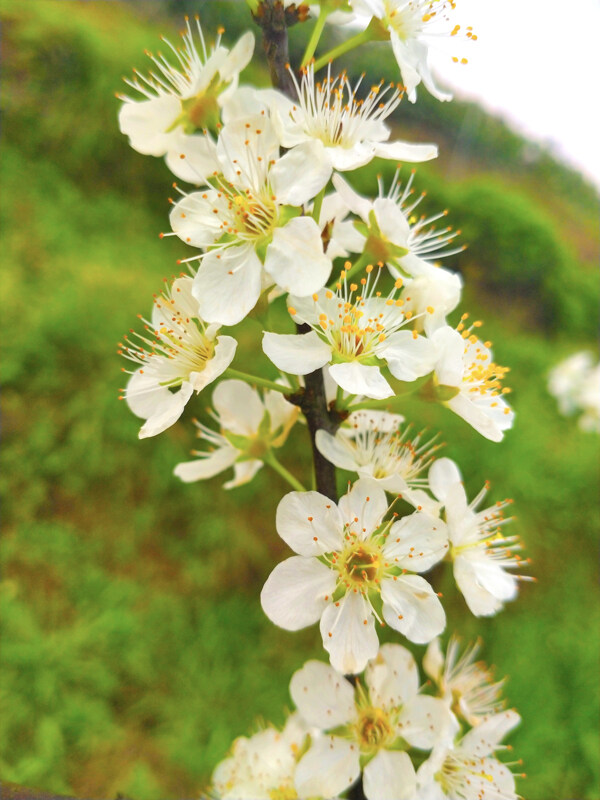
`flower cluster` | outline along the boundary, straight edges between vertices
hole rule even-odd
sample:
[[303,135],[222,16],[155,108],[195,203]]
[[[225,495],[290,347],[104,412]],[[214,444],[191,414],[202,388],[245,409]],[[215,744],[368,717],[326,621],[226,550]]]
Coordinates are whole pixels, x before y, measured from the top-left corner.
[[445,662],[437,639],[427,650],[423,665],[434,681],[422,688],[417,663],[409,651],[397,644],[384,644],[366,666],[364,678],[351,682],[330,666],[318,661],[309,661],[291,678],[290,693],[297,710],[288,719],[282,732],[269,727],[249,738],[236,739],[230,756],[216,767],[211,785],[221,800],[256,799],[333,798],[351,788],[362,774],[364,796],[369,800],[426,800],[445,797],[460,800],[517,800],[515,777],[509,766],[499,761],[494,753],[506,749],[501,740],[521,721],[514,710],[504,710],[501,695],[502,682],[494,682],[486,666],[473,661],[476,645],[457,656],[460,645],[455,639],[449,646]]
[[[516,597],[522,563],[518,536],[505,533],[507,499],[485,507],[488,484],[470,501],[458,465],[439,453],[442,437],[405,419],[404,395],[446,406],[489,441],[499,442],[515,420],[503,384],[508,369],[493,360],[490,341],[479,339],[480,321],[453,315],[461,299],[462,277],[439,262],[464,250],[443,210],[420,214],[424,193],[415,193],[415,174],[396,170],[390,183],[379,177],[374,200],[355,191],[352,174],[374,162],[421,162],[437,157],[436,145],[398,141],[391,122],[406,94],[413,103],[421,82],[437,99],[450,99],[429,70],[430,41],[458,36],[452,0],[325,0],[310,7],[287,0],[276,12],[289,22],[314,21],[301,68],[281,64],[270,24],[272,0],[246,0],[262,30],[279,88],[259,89],[242,83],[240,75],[254,55],[254,36],[247,32],[230,49],[187,20],[180,48],[166,42],[169,53],[151,56],[151,72],[126,81],[136,96],[120,96],[119,126],[137,152],[165,157],[167,166],[187,187],[175,183],[166,235],[181,239],[186,270],[155,295],[152,315],[123,339],[118,350],[133,366],[122,396],[142,422],[140,438],[166,432],[211,383],[212,407],[194,424],[201,446],[173,470],[187,484],[233,469],[225,490],[250,482],[264,465],[292,488],[278,503],[274,527],[294,553],[273,568],[259,596],[267,618],[291,632],[317,623],[330,664],[310,660],[291,677],[290,693],[296,708],[281,730],[272,726],[236,740],[230,754],[214,771],[210,793],[221,800],[328,800],[351,796],[360,780],[367,800],[517,800],[513,772],[494,755],[520,718],[500,701],[502,685],[475,657],[478,644],[464,649],[453,635],[444,656],[439,640],[447,621],[439,579],[447,563],[467,607],[477,617],[491,616]],[[334,70],[330,59],[367,41],[390,41],[404,83],[364,81]],[[315,464],[314,491],[296,474],[304,468],[302,457],[285,466],[274,453],[298,448],[302,429],[309,431]],[[328,54],[313,59],[325,23],[344,26],[350,21],[363,27]],[[378,627],[415,645],[429,645],[422,664],[430,682],[422,685],[414,655],[399,643],[380,644]],[[559,373],[552,380],[564,406],[576,403]],[[351,473],[346,492],[337,500],[335,468]],[[262,359],[272,378],[246,371]],[[261,328],[235,328],[250,316]]]

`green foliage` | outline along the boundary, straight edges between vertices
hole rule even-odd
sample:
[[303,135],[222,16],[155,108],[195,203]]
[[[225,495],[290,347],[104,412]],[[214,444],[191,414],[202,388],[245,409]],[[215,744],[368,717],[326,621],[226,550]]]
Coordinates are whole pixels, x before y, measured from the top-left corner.
[[[196,795],[235,736],[252,731],[257,717],[282,722],[290,674],[309,657],[324,658],[316,629],[290,634],[275,628],[262,614],[257,596],[269,571],[288,551],[274,532],[274,508],[287,486],[263,469],[253,483],[226,495],[221,478],[187,487],[170,473],[193,445],[189,417],[203,414],[211,393],[201,397],[180,425],[154,440],[137,441],[138,422],[116,398],[124,377],[115,350],[121,336],[150,310],[151,296],[185,250],[181,243],[155,236],[164,227],[170,178],[162,162],[133,153],[117,130],[114,92],[133,63],[143,69],[143,50],[169,29],[158,7],[139,4],[34,0],[22,5],[2,0],[4,63],[3,102],[9,116],[3,147],[0,222],[3,230],[4,350],[2,362],[4,443],[1,485],[5,499],[1,594],[3,621],[0,735],[0,768],[3,779],[84,796],[114,797],[119,791],[138,800]],[[461,464],[471,496],[490,478],[493,500],[512,493],[519,518],[512,526],[524,536],[539,585],[524,584],[520,600],[493,620],[473,620],[447,574],[438,578],[448,605],[449,627],[485,639],[485,658],[511,677],[506,692],[525,720],[513,743],[530,776],[520,789],[531,800],[598,797],[595,760],[597,592],[590,555],[598,535],[598,519],[590,509],[598,469],[596,440],[559,415],[545,388],[547,371],[561,358],[592,341],[598,280],[590,268],[596,251],[585,196],[520,188],[496,167],[511,160],[523,143],[498,137],[491,181],[479,160],[463,184],[446,179],[443,164],[420,168],[416,190],[428,189],[423,209],[431,214],[447,205],[472,247],[454,265],[466,269],[466,309],[482,311],[499,363],[510,363],[518,425],[500,446],[486,441],[446,409],[406,399],[406,417],[444,432],[448,454]],[[261,327],[250,319],[240,328],[240,353],[233,366],[249,372],[260,370]],[[306,431],[298,426],[281,452],[282,462],[309,484]],[[492,120],[471,135],[469,147],[481,155],[496,128]],[[449,104],[434,106],[448,131],[461,123],[447,115]],[[360,191],[374,192],[374,175],[365,173]],[[579,180],[560,169],[564,187]]]

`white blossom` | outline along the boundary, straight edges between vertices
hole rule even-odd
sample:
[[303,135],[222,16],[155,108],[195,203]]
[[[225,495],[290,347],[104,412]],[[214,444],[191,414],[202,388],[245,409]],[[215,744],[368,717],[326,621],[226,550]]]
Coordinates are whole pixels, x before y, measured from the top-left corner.
[[397,297],[401,282],[400,278],[386,297],[377,288],[380,266],[373,277],[373,265],[366,267],[367,276],[356,283],[347,281],[345,269],[334,291],[323,289],[309,298],[289,296],[288,309],[295,320],[308,324],[313,329],[305,334],[289,335],[266,332],[263,337],[263,351],[281,371],[302,376],[328,364],[328,373],[340,388],[350,393],[376,399],[383,399],[394,395],[394,390],[382,372],[385,367],[396,380],[411,382],[432,371],[436,353],[430,341],[413,330],[402,330],[413,316],[402,312],[404,301]]
[[138,152],[149,155],[164,156],[171,171],[183,180],[195,182],[197,174],[188,166],[191,155],[197,163],[210,164],[214,155],[214,146],[210,137],[203,135],[206,129],[216,131],[220,122],[222,110],[236,90],[239,74],[250,61],[254,48],[254,35],[250,32],[245,33],[231,51],[221,45],[221,31],[212,49],[208,48],[198,18],[196,18],[198,45],[188,19],[182,36],[184,46],[177,48],[164,38],[164,43],[170,49],[175,60],[174,64],[160,53],[156,57],[149,53],[155,70],[146,77],[134,70],[134,78],[125,82],[137,92],[137,96],[118,95],[124,102],[119,113],[120,130],[129,137],[130,144]]
[[[442,101],[452,100],[452,95],[439,87],[433,77],[429,64],[429,51],[434,43],[457,36],[461,26],[452,22],[450,15],[456,7],[455,0],[352,0],[352,6],[358,13],[372,18],[371,27],[378,30],[374,35],[389,38],[395,58],[399,66],[408,97],[413,103],[416,99],[416,88],[421,81],[432,95]],[[478,38],[468,26],[465,33],[467,39],[473,41]],[[467,63],[467,59],[454,56],[451,59],[455,62]],[[379,22],[374,26],[375,19]]]
[[317,661],[310,661],[292,676],[290,693],[302,717],[311,725],[321,730],[324,735],[312,741],[308,750],[299,761],[296,773],[296,785],[300,796],[329,795],[343,791],[353,784],[363,771],[363,788],[367,800],[412,800],[416,789],[415,772],[410,758],[404,750],[406,745],[424,750],[452,738],[455,728],[453,718],[443,701],[419,693],[419,676],[417,666],[410,652],[399,645],[385,644],[367,666],[363,682],[357,680],[356,687],[330,666]]
[[479,641],[468,646],[461,652],[460,638],[452,634],[445,655],[441,649],[439,639],[434,639],[429,645],[423,659],[423,668],[432,680],[436,683],[443,698],[457,715],[474,727],[486,718],[500,711],[503,707],[501,696],[504,681],[495,681],[492,672],[483,662],[475,660],[480,648]]
[[219,800],[294,800],[300,796],[295,792],[294,777],[297,761],[306,740],[308,730],[298,714],[292,714],[288,719],[282,732],[270,726],[248,738],[240,737],[233,743],[231,755],[217,765],[212,776],[212,791],[217,794]]
[[315,143],[320,151],[320,157],[327,161],[331,170],[346,171],[356,169],[369,163],[375,157],[402,161],[417,162],[429,160],[437,156],[437,147],[431,144],[417,145],[401,142],[388,142],[390,130],[384,122],[398,106],[402,98],[401,92],[392,84],[385,86],[381,83],[373,85],[365,98],[359,98],[358,93],[362,77],[353,88],[345,72],[332,78],[330,66],[324,79],[315,83],[314,66],[310,64],[303,69],[300,83],[291,71],[297,95],[294,101],[279,93],[272,93],[271,111],[281,144],[288,149],[309,142]]
[[143,319],[146,333],[142,335],[131,330],[132,337],[125,336],[118,352],[139,366],[130,378],[123,395],[133,413],[146,421],[139,432],[140,439],[160,434],[178,420],[193,392],[198,393],[226,371],[233,359],[237,345],[236,340],[228,336],[217,336],[219,325],[207,325],[200,315],[197,302],[192,295],[192,278],[183,277],[175,280],[170,288],[155,297],[151,321]]
[[436,515],[439,505],[425,492],[429,481],[421,475],[431,464],[435,451],[439,448],[432,441],[422,442],[422,432],[412,438],[410,425],[403,430],[399,424],[404,420],[402,416],[381,411],[356,411],[351,414],[346,424],[340,426],[334,437],[323,429],[316,432],[316,446],[323,455],[338,468],[357,472],[360,478],[369,478],[386,491],[398,494],[418,509]]
[[489,717],[467,733],[454,745],[441,744],[435,747],[431,755],[419,768],[417,775],[418,792],[415,796],[418,800],[500,800],[518,800],[513,772],[493,756],[494,751],[506,748],[500,744],[505,735],[521,721],[516,711],[509,710]]
[[434,494],[444,506],[448,537],[451,545],[450,554],[454,564],[454,574],[458,587],[464,596],[470,610],[477,616],[489,616],[498,612],[506,601],[514,599],[517,594],[518,581],[521,577],[506,571],[521,567],[522,560],[516,551],[521,549],[517,536],[506,536],[501,533],[501,527],[511,518],[503,518],[502,509],[512,501],[497,502],[493,506],[477,511],[489,488],[488,483],[469,504],[459,469],[453,461],[445,457],[434,462],[429,472],[429,484]]
[[514,420],[514,412],[502,396],[511,390],[502,387],[502,381],[509,369],[495,363],[492,358],[491,342],[481,342],[473,331],[483,323],[476,321],[467,329],[464,322],[469,314],[464,314],[456,330],[447,325],[434,331],[430,337],[438,352],[433,381],[436,394],[440,401],[466,421],[483,436],[492,441],[501,441],[505,430],[511,428]]
[[419,644],[428,642],[441,632],[445,625],[445,613],[438,598],[427,581],[416,573],[425,572],[445,556],[448,547],[445,526],[440,520],[422,512],[416,512],[399,520],[394,517],[384,522],[388,506],[385,493],[370,481],[359,480],[337,505],[319,492],[291,492],[282,499],[277,509],[276,524],[278,533],[297,554],[279,564],[268,578],[261,593],[263,610],[274,623],[288,630],[298,630],[319,621],[324,646],[335,669],[345,673],[357,673],[363,670],[368,660],[375,657],[379,647],[374,618],[380,619],[378,607],[387,625]]
[[250,481],[261,467],[270,449],[283,445],[299,414],[299,409],[285,400],[281,392],[270,390],[265,392],[263,400],[257,391],[240,379],[222,380],[213,393],[212,403],[214,408],[213,416],[220,428],[219,432],[199,422],[195,422],[199,437],[208,443],[209,450],[193,451],[194,460],[178,464],[173,473],[186,483],[210,478],[230,467],[234,468],[234,478],[223,485],[225,489],[234,488]]
[[591,352],[579,352],[566,359],[553,368],[549,375],[548,382],[548,390],[557,399],[560,412],[565,415],[572,415],[583,411],[577,422],[582,430],[600,432],[600,364],[595,364]]
[[170,216],[173,232],[188,244],[205,251],[184,261],[201,261],[194,279],[194,293],[202,313],[207,320],[229,325],[237,324],[254,307],[262,291],[273,286],[305,296],[319,290],[328,279],[331,269],[331,260],[323,251],[320,228],[312,217],[301,215],[303,204],[307,203],[328,183],[329,169],[317,152],[314,143],[308,142],[280,157],[278,138],[266,114],[233,120],[225,125],[219,136],[216,148],[216,159],[204,190],[186,194],[175,205]]

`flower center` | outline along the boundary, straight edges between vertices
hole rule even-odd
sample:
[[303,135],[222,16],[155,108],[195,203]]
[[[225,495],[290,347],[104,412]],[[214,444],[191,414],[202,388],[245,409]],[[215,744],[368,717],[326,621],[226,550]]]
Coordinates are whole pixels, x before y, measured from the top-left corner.
[[296,790],[292,787],[286,787],[282,786],[275,789],[270,790],[269,795],[270,800],[297,800],[298,796]]
[[379,750],[387,744],[390,744],[396,737],[393,725],[387,713],[382,708],[368,707],[362,710],[356,726],[357,737],[361,751],[368,753]]
[[379,577],[382,570],[381,551],[377,545],[369,542],[355,542],[341,553],[339,565],[340,579],[350,588],[356,588],[364,592],[376,586],[379,582]]

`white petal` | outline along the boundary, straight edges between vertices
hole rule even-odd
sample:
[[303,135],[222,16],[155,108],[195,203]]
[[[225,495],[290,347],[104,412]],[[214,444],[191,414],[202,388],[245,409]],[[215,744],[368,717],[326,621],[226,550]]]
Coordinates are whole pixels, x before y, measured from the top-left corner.
[[251,245],[232,247],[221,253],[210,252],[203,258],[195,277],[193,293],[198,302],[201,317],[208,322],[219,322],[226,325],[234,325],[241,321],[255,305],[260,295],[262,266]]
[[255,41],[253,33],[248,31],[244,33],[229,53],[219,68],[219,73],[222,79],[226,81],[230,80],[247,66],[251,59],[253,54]]
[[399,566],[412,572],[424,572],[429,569],[446,555],[449,546],[446,525],[439,519],[422,512],[417,511],[393,524],[383,550],[385,557]]
[[446,742],[457,733],[457,725],[454,716],[449,709],[445,701],[438,698],[422,695],[417,695],[403,708],[398,721],[398,726],[401,736],[414,747],[421,749],[430,750],[437,742]]
[[397,644],[385,644],[380,647],[377,657],[368,664],[365,674],[365,678],[373,704],[385,708],[393,708],[403,705],[417,695],[420,681],[417,666],[414,658],[410,652],[402,646]]
[[336,578],[334,572],[315,558],[304,558],[300,556],[293,556],[278,564],[268,578],[261,592],[261,602],[264,612],[274,624],[287,630],[295,631],[313,624],[318,621],[326,607],[332,603],[324,598],[330,597],[335,588]]
[[214,407],[219,416],[219,421],[222,428],[234,434],[245,436],[255,436],[265,413],[265,409],[257,391],[241,380],[222,380],[213,392],[212,401]]
[[310,217],[303,216],[291,219],[284,227],[275,228],[273,239],[267,250],[264,267],[275,283],[286,291],[291,292],[298,296],[307,296],[319,291],[326,283],[331,272],[332,263],[329,257],[324,253],[320,230],[315,220]]
[[512,599],[516,596],[518,583],[515,576],[505,571],[490,558],[483,554],[477,561],[459,554],[455,559],[454,566],[454,576],[458,587],[464,596],[470,610],[476,616],[491,616],[498,612],[502,607],[504,601]]
[[415,144],[399,141],[394,142],[378,143],[375,147],[375,155],[382,158],[414,163],[427,161],[436,158],[438,154],[438,147],[434,144]]
[[125,102],[121,107],[119,113],[119,127],[122,133],[128,136],[130,145],[138,152],[149,155],[158,156],[164,155],[167,151],[174,138],[178,138],[180,132],[165,133],[181,112],[181,101],[172,95],[165,95],[142,101]]
[[321,142],[312,140],[294,147],[278,160],[269,173],[272,188],[278,203],[295,206],[300,206],[316,196],[326,185],[331,175],[331,165]]
[[458,332],[447,325],[435,331],[431,339],[437,351],[436,376],[439,384],[456,387],[461,385],[464,371],[464,364],[463,359],[465,346],[464,341]]
[[376,349],[378,356],[386,359],[392,375],[399,380],[410,382],[429,373],[434,369],[437,353],[434,345],[427,339],[419,334],[415,337],[411,331],[396,331]]
[[309,750],[301,759],[296,769],[295,782],[297,793],[300,798],[320,797],[329,798],[347,789],[356,781],[360,774],[359,751],[355,743],[333,736],[326,736],[313,741]]
[[352,360],[352,362],[334,364],[329,367],[329,373],[335,382],[344,390],[355,395],[362,395],[375,399],[385,399],[395,394],[388,383],[382,375],[378,366],[367,366]]
[[[476,397],[472,400],[464,394],[460,393],[446,403],[448,407],[467,422],[479,433],[490,441],[498,442],[502,440],[506,428],[511,427],[514,416],[511,411],[503,417],[503,410],[498,414],[490,411],[489,407],[482,406],[476,402]],[[500,404],[503,400],[499,397],[494,399]],[[504,408],[509,408],[505,404]]]
[[177,139],[171,142],[166,157],[166,164],[176,177],[193,184],[201,184],[214,172],[216,159],[216,145],[209,135],[205,134],[186,135],[182,134]]
[[306,375],[322,367],[329,362],[331,355],[331,349],[314,331],[304,334],[278,334],[265,332],[263,336],[263,350],[270,360],[283,372],[299,375]]
[[440,640],[436,637],[428,646],[422,662],[425,673],[437,683],[439,684],[442,678],[445,659],[440,644]]
[[468,751],[478,758],[483,758],[491,754],[498,746],[502,740],[514,727],[520,723],[521,719],[518,713],[512,710],[508,710],[489,717],[483,720],[478,726],[467,733],[460,742],[461,749]]
[[339,601],[339,605],[330,603],[323,613],[320,625],[324,648],[329,652],[332,666],[342,674],[356,674],[362,671],[370,659],[374,658],[378,650],[378,639],[370,606],[359,592],[350,591]]
[[234,477],[230,480],[223,484],[223,488],[227,490],[243,485],[250,482],[263,465],[263,461],[256,459],[251,459],[243,461],[234,464]]
[[174,392],[159,384],[156,378],[145,374],[142,370],[138,370],[130,379],[126,388],[125,395],[126,401],[133,412],[138,416],[147,420],[140,430],[138,438],[145,438],[159,434],[175,423],[182,413],[193,392],[193,388],[190,382],[183,382],[178,390]]
[[367,800],[414,800],[416,788],[416,774],[410,758],[406,752],[391,752],[384,750],[380,750],[364,769],[363,788]]
[[293,675],[290,684],[290,694],[299,712],[308,724],[325,731],[350,722],[356,717],[356,711],[353,685],[329,665],[312,659]]
[[407,248],[408,239],[410,234],[410,227],[404,214],[396,202],[390,198],[380,197],[374,200],[373,207],[377,222],[383,236],[395,244]]
[[316,432],[315,443],[318,450],[329,461],[339,468],[351,471],[357,471],[358,465],[351,447],[347,445],[344,438],[338,435],[334,436],[321,429]]
[[214,352],[212,358],[207,361],[203,370],[199,372],[192,372],[189,377],[195,392],[199,392],[209,384],[225,372],[233,360],[237,346],[237,342],[233,337],[225,336],[219,336],[216,340]]
[[385,492],[368,480],[358,480],[349,492],[340,499],[339,507],[343,520],[351,525],[352,530],[357,533],[359,539],[366,539],[379,527],[384,516],[388,509],[388,504]]
[[281,392],[268,390],[264,395],[264,404],[270,416],[270,429],[273,433],[280,429],[289,425],[291,421],[297,417],[298,411],[298,407],[287,401]]
[[459,469],[455,462],[448,458],[441,458],[435,460],[429,471],[428,476],[429,485],[433,493],[440,502],[444,503],[447,497],[449,489],[455,485],[462,483],[462,477]]
[[207,453],[205,457],[200,457],[188,462],[179,463],[174,470],[174,474],[184,482],[187,483],[210,478],[223,471],[233,465],[236,459],[241,453],[235,448],[231,446],[225,446],[217,449],[212,452]]
[[315,491],[307,492],[290,492],[284,496],[277,507],[276,518],[276,529],[281,538],[298,554],[307,557],[321,555],[325,553],[340,550],[343,545],[343,518],[335,503],[325,496]]
[[368,200],[360,195],[338,174],[333,174],[332,183],[349,210],[361,217],[363,221],[368,222],[368,218],[370,213],[373,208],[373,204]]
[[442,605],[428,582],[420,576],[414,575],[402,575],[395,579],[387,578],[382,581],[381,594],[383,602],[383,616],[388,625],[402,633],[410,640],[418,644],[427,643],[444,630],[446,619]]

